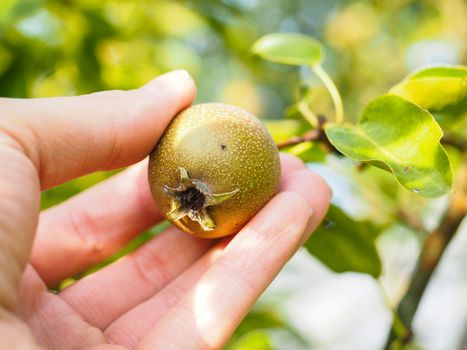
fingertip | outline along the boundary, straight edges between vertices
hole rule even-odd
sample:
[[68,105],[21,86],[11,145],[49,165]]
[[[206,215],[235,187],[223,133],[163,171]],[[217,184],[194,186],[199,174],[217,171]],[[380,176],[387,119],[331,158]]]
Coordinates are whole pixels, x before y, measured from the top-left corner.
[[316,173],[308,169],[301,169],[303,170],[298,170],[291,175],[283,185],[283,191],[289,191],[294,192],[303,197],[313,211],[313,215],[308,225],[305,236],[305,240],[311,233],[317,227],[324,217],[328,209],[332,196],[332,190],[323,178]]
[[144,94],[159,94],[161,90],[165,91],[169,91],[171,95],[178,94],[181,96],[181,104],[185,107],[190,105],[196,96],[196,86],[194,81],[190,74],[185,70],[180,69],[169,72],[155,78],[144,85],[138,91]]
[[310,219],[314,214],[314,210],[309,204],[305,197],[295,191],[288,190],[280,193],[276,196],[284,203],[288,203],[286,206],[282,206],[282,211],[286,207],[293,213],[305,213]]
[[303,161],[297,157],[293,155],[286,153],[280,153],[281,165],[281,170],[283,174],[285,174],[293,172],[297,170],[304,169],[305,169],[305,165]]
[[327,183],[321,176],[314,172],[308,169],[303,169],[295,172],[291,180],[286,187],[289,189],[293,189],[303,195],[307,201],[312,207],[317,206],[321,207],[325,206],[326,208],[332,197],[332,191],[330,187]]

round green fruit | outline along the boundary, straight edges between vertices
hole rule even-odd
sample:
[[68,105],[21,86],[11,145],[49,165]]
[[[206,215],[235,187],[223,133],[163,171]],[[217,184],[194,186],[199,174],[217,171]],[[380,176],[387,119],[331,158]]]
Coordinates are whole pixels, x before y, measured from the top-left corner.
[[215,238],[236,233],[270,200],[278,190],[280,179],[280,162],[277,148],[268,132],[258,119],[249,113],[237,107],[216,103],[207,103],[193,106],[183,111],[174,118],[150,156],[148,173],[152,194],[162,212],[171,223],[188,233],[205,238]]

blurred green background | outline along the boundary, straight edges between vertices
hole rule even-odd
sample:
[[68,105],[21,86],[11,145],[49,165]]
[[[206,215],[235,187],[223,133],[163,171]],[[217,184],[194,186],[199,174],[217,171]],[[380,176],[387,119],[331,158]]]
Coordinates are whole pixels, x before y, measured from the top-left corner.
[[[288,1],[278,0],[201,0],[195,1],[121,0],[0,0],[0,96],[15,97],[40,97],[81,94],[110,89],[129,89],[137,87],[158,75],[173,69],[184,68],[192,74],[198,86],[197,102],[219,101],[240,106],[263,118],[281,119],[299,94],[301,81],[315,86],[312,105],[315,112],[333,116],[332,105],[326,91],[308,70],[270,64],[252,55],[249,50],[255,40],[269,32],[299,32],[314,36],[324,44],[326,49],[325,69],[330,73],[343,96],[347,118],[356,119],[363,106],[373,98],[385,92],[411,71],[433,63],[467,64],[467,3],[463,0],[409,0],[341,1],[307,0]],[[271,306],[254,310],[241,325],[229,345],[231,349],[307,349],[312,343],[279,316],[280,312]],[[42,205],[45,209],[58,203],[111,175],[111,173],[96,173],[57,187],[43,194]],[[341,349],[354,347],[339,347],[330,341],[321,346],[315,344],[314,348]],[[156,229],[131,244],[136,245],[154,233]],[[276,129],[274,137],[280,138],[281,129]],[[287,348],[278,345],[287,338]]]

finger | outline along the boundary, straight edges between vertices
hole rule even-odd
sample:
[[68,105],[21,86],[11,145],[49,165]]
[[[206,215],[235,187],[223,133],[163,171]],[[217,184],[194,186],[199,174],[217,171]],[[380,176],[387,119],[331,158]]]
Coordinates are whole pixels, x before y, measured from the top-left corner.
[[0,309],[0,333],[2,336],[2,349],[19,349],[40,350],[41,348],[32,334],[30,330],[27,325],[14,315],[6,311],[7,310]]
[[101,329],[105,329],[110,323],[129,309],[149,298],[179,274],[185,270],[214,244],[215,240],[204,240],[183,233],[174,227],[170,227],[156,238],[150,241],[131,254],[104,268],[80,280],[60,293],[61,298],[81,315],[89,323]]
[[160,221],[162,217],[150,193],[147,175],[147,162],[144,161],[77,195],[65,202],[42,212],[40,216],[39,224],[32,252],[31,263],[44,281],[50,287],[55,285],[62,280],[78,273],[108,258],[139,233]]
[[[215,243],[209,240],[200,240],[177,232],[172,234],[173,238],[165,238],[166,234],[161,235],[152,242],[147,244],[142,248],[126,258],[101,270],[86,278],[81,280],[63,292],[64,297],[73,304],[86,320],[100,327],[105,327],[117,317],[126,312],[152,295],[170,281],[175,274],[179,274]],[[150,284],[145,284],[141,280],[141,274],[133,271],[135,267],[140,266],[140,259],[153,269],[159,268],[163,270],[157,273],[160,279]],[[295,158],[285,157],[282,160],[282,182],[291,176],[287,169],[292,169]],[[115,293],[129,286],[139,286],[132,289],[131,293],[125,293],[124,298]],[[164,271],[169,267],[175,269],[170,273]],[[194,253],[191,257],[187,252]],[[184,241],[187,247],[182,246]],[[161,258],[166,256],[166,261]],[[169,251],[173,256],[168,255]],[[153,258],[148,260],[148,256]]]
[[[320,177],[308,170],[300,170],[293,173],[284,183],[284,191],[277,196],[236,236],[217,260],[197,282],[199,271],[194,267],[186,271],[181,277],[170,284],[160,293],[170,297],[170,305],[177,304],[144,338],[141,348],[170,348],[170,344],[177,344],[177,349],[191,349],[220,348],[251,306],[310,232],[307,230],[314,230],[324,216],[328,206],[331,194],[329,188]],[[159,307],[167,309],[159,295],[155,295],[156,301],[150,300],[134,309],[115,322],[106,332],[122,345],[130,346],[150,328],[150,322],[155,323],[161,316],[152,314],[157,301],[163,303]],[[315,214],[309,219],[310,207]],[[137,328],[131,325],[135,323],[139,324]],[[149,321],[145,323],[137,319]],[[182,294],[189,289],[189,293]]]
[[22,153],[19,145],[9,137],[3,134],[0,128],[0,260],[0,307],[15,311],[17,302],[17,291],[22,272],[28,260],[36,226],[40,195],[39,186],[34,167],[28,158]]
[[281,172],[286,173],[291,173],[297,170],[304,169],[305,169],[305,165],[302,160],[295,156],[290,154],[284,153],[280,153],[281,165]]
[[16,313],[28,326],[38,343],[49,350],[76,349],[90,345],[103,343],[105,340],[103,333],[88,324],[68,305],[56,295],[47,291],[46,287],[34,269],[29,265],[24,271],[18,296],[20,300]]
[[7,99],[0,99],[0,109],[5,118],[0,118],[0,128],[17,141],[25,153],[32,161],[35,166],[40,178],[42,189],[48,188],[82,175],[99,170],[113,169],[134,163],[144,158],[152,149],[174,115],[191,104],[195,94],[194,83],[185,71],[176,71],[161,76],[139,89],[128,91],[109,91],[81,96],[25,100]]
[[329,206],[329,202],[332,197],[332,190],[321,176],[312,171],[305,169],[300,169],[294,173],[292,178],[286,180],[282,185],[285,188],[289,191],[295,192],[300,194],[304,197],[308,204],[313,210],[315,214],[309,222],[307,226],[304,234],[300,243],[303,244],[309,237],[319,224],[327,211]]
[[143,337],[171,308],[175,306],[184,295],[220,256],[231,238],[227,238],[218,243],[190,267],[187,271],[183,273],[175,279],[164,288],[149,299],[134,307],[131,311],[124,314],[106,328],[104,333],[109,342],[122,345],[133,350]]

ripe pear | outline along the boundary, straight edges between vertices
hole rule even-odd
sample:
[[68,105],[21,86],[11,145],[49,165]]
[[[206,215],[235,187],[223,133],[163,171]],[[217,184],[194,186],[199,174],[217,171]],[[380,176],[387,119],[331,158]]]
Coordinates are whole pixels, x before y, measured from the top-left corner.
[[230,235],[239,231],[278,191],[280,179],[280,162],[277,148],[267,130],[255,116],[237,107],[218,103],[207,103],[192,106],[178,114],[172,121],[150,156],[148,174],[152,194],[161,211],[170,222],[185,232],[199,237],[214,238]]

